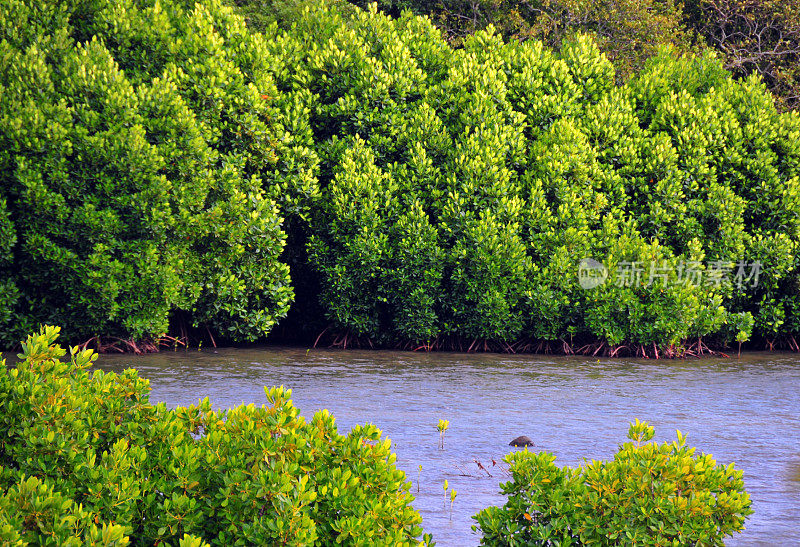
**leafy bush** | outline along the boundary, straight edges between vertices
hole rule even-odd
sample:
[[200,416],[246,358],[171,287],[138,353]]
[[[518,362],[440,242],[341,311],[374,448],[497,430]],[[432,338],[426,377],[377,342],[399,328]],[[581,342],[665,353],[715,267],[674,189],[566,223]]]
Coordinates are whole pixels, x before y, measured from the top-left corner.
[[389,443],[374,425],[357,426],[345,437],[337,432],[333,416],[322,410],[306,423],[291,402],[291,392],[281,387],[265,388],[268,406],[249,405],[215,412],[207,398],[196,405],[172,409],[148,403],[149,385],[130,369],[119,375],[88,370],[96,355],[73,348],[69,362],[59,360],[66,352],[55,344],[60,329],[47,326],[23,343],[22,361],[14,369],[0,368],[0,478],[9,490],[0,501],[0,531],[9,541],[24,540],[35,544],[42,534],[55,533],[60,540],[91,539],[99,544],[125,544],[121,531],[134,545],[175,542],[187,535],[186,542],[205,541],[212,545],[286,543],[296,545],[369,542],[416,545],[421,517],[411,506],[410,484],[395,466]]
[[653,428],[638,421],[630,427],[628,438],[612,461],[593,461],[575,469],[555,466],[555,456],[545,452],[531,453],[526,450],[507,455],[505,461],[511,465],[512,480],[501,486],[503,493],[509,496],[505,506],[484,509],[474,517],[478,524],[472,528],[482,531],[482,545],[588,545],[592,544],[683,545],[691,544],[722,545],[724,537],[742,531],[746,517],[752,513],[750,499],[744,488],[741,471],[735,470],[733,464],[718,466],[710,455],[694,456],[695,449],[685,447],[685,437],[678,432],[676,442],[659,444],[650,442],[654,434]]
[[0,540],[7,545],[59,545],[70,546],[93,545],[120,546],[129,544],[129,539],[124,534],[124,526],[104,524],[98,528],[93,514],[83,509],[80,505],[56,492],[52,488],[35,477],[26,478],[22,476],[19,481],[8,488],[0,498]]

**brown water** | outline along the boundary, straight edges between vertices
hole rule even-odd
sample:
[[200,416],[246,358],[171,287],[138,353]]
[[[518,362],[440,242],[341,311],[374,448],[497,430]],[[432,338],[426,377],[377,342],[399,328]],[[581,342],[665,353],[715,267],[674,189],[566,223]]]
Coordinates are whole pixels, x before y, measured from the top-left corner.
[[[482,354],[419,354],[402,352],[305,350],[268,348],[164,353],[145,356],[100,356],[98,367],[111,371],[134,366],[152,385],[151,402],[165,401],[170,406],[191,404],[208,395],[218,409],[245,403],[264,404],[263,385],[284,385],[292,389],[294,403],[306,417],[325,407],[335,415],[341,433],[358,423],[373,422],[394,442],[398,465],[414,483],[415,506],[424,517],[423,526],[441,546],[477,545],[471,516],[488,505],[503,505],[498,484],[508,479],[501,470],[490,465],[512,449],[507,442],[522,433],[534,439],[536,449],[554,452],[558,463],[576,465],[585,459],[610,459],[627,433],[628,423],[638,417],[656,427],[656,441],[673,441],[676,428],[688,435],[688,444],[744,471],[755,514],[748,519],[746,532],[728,540],[727,545],[800,545],[800,482],[792,479],[800,465],[800,358],[796,355],[747,353],[740,359],[713,359],[674,361],[646,361]],[[452,512],[444,507],[443,480],[459,492]],[[443,451],[438,448],[439,436],[436,427],[439,419],[450,420]],[[474,459],[488,467],[491,477],[477,468]],[[418,466],[422,465],[419,494],[417,488]]]

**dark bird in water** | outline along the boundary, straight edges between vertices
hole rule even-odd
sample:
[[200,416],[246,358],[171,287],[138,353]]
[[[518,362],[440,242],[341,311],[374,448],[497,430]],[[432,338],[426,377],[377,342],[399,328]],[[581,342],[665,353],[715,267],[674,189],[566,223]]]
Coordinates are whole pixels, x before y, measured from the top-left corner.
[[512,440],[509,444],[510,446],[519,447],[525,447],[534,446],[533,441],[528,437],[523,435],[516,438]]

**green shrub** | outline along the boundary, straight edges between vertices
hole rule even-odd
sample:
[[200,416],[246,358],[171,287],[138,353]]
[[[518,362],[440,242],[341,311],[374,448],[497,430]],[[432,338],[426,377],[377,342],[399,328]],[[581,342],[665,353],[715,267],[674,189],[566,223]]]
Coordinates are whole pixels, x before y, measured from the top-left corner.
[[575,469],[555,466],[555,457],[547,452],[531,453],[526,450],[507,455],[505,461],[511,465],[512,480],[500,486],[509,499],[505,506],[484,509],[474,517],[478,524],[472,528],[482,532],[482,545],[582,545],[605,544],[668,545],[722,545],[725,537],[743,530],[746,517],[752,513],[750,499],[744,488],[741,471],[734,469],[734,464],[718,465],[709,454],[694,455],[695,449],[685,447],[685,438],[678,430],[676,442],[659,444],[650,441],[654,434],[653,428],[638,421],[629,428],[628,441],[622,445],[612,461],[591,461]]
[[104,524],[98,527],[93,514],[83,509],[80,505],[56,492],[52,488],[35,477],[22,476],[8,488],[0,498],[0,540],[6,545],[51,545],[74,546],[91,545],[120,546],[129,545],[129,538],[124,535],[124,526]]
[[[323,410],[306,422],[291,403],[291,392],[280,387],[266,389],[267,406],[241,406],[225,411],[214,411],[208,398],[193,406],[172,409],[149,403],[149,384],[130,369],[119,375],[88,370],[96,355],[73,348],[69,362],[59,360],[66,352],[55,344],[60,329],[48,326],[23,342],[22,361],[14,369],[0,368],[0,478],[11,488],[1,502],[0,531],[15,539],[12,529],[31,542],[52,529],[68,538],[113,537],[122,544],[121,529],[134,546],[176,542],[188,534],[213,545],[286,543],[296,545],[369,542],[414,545],[421,534],[419,514],[411,507],[410,484],[395,466],[389,443],[374,425],[357,426],[346,436],[338,434],[333,416]],[[85,525],[88,521],[109,523],[98,531]],[[33,525],[29,514],[44,515]],[[28,528],[16,527],[23,520]]]

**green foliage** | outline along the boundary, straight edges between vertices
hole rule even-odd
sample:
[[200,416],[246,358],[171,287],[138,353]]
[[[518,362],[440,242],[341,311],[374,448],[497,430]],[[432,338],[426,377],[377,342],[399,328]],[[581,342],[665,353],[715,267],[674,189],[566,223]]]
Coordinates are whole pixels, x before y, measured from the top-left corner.
[[[5,199],[0,198],[0,333],[5,332],[12,327],[14,320],[13,314],[19,295],[15,280],[12,275],[13,259],[12,249],[16,243],[16,233],[7,208]],[[3,339],[0,335],[0,343]]]
[[23,474],[16,483],[11,485],[0,498],[0,540],[7,545],[47,545],[80,546],[85,545],[124,546],[129,544],[124,527],[116,524],[104,524],[98,527],[93,513],[84,510],[82,506],[54,491],[50,486],[35,477],[26,478]]
[[[640,70],[648,59],[666,45],[682,54],[704,50],[717,53],[731,72],[742,79],[755,73],[763,79],[781,108],[795,109],[800,103],[800,62],[800,3],[796,0],[689,0],[681,3],[671,0],[534,0],[523,2],[502,0],[377,0],[380,10],[397,18],[405,10],[429,17],[452,43],[459,46],[470,35],[492,26],[508,39],[542,41],[555,50],[577,33],[589,34],[614,63],[619,77],[624,81]],[[368,0],[350,0],[365,10],[372,3]],[[248,0],[240,0],[245,4],[254,4]]]
[[[590,34],[599,46],[614,62],[620,75],[627,78],[641,68],[644,62],[662,46],[671,45],[683,53],[692,50],[692,34],[684,28],[682,3],[671,0],[603,0],[588,2],[580,0],[534,0],[526,3],[508,0],[377,0],[378,9],[397,17],[405,10],[430,17],[452,44],[459,45],[471,35],[492,26],[508,39],[525,40],[539,40],[556,49],[578,33]],[[365,10],[371,2],[364,0],[350,0]]]
[[[225,0],[225,4],[237,7],[237,12],[245,18],[248,28],[258,31],[263,31],[273,24],[277,24],[283,28],[289,28],[301,18],[305,9],[314,9],[315,0]],[[328,0],[335,4],[341,9],[346,11],[349,5],[343,0]]]
[[[414,342],[423,345],[445,337],[508,342],[521,339],[590,340],[664,348],[679,355],[684,341],[710,337],[726,343],[797,332],[800,168],[797,115],[778,113],[764,87],[755,78],[737,83],[713,56],[679,56],[671,49],[658,50],[625,85],[616,84],[615,68],[595,41],[585,34],[571,37],[556,52],[533,40],[506,43],[491,27],[464,38],[461,49],[452,49],[430,22],[407,13],[393,21],[375,8],[353,14],[323,3],[305,12],[292,31],[267,30],[274,54],[295,70],[276,70],[277,85],[306,111],[320,161],[320,191],[310,217],[309,264],[320,276],[321,304],[334,328],[379,342]],[[608,283],[590,291],[577,284],[577,265],[583,257],[594,257],[608,269]],[[763,267],[757,284],[734,282],[738,265],[759,261]],[[618,273],[634,263],[640,276],[621,284]],[[727,268],[728,282],[715,276],[714,268]],[[691,270],[696,282],[686,283]]]
[[622,445],[612,461],[591,461],[575,469],[555,466],[555,456],[546,452],[532,453],[525,450],[506,455],[505,460],[509,464],[513,480],[500,486],[508,501],[504,506],[484,509],[474,517],[478,524],[472,528],[482,532],[482,545],[583,545],[617,543],[649,545],[696,544],[721,546],[725,537],[741,531],[746,517],[752,513],[750,499],[744,488],[741,471],[735,469],[733,464],[720,465],[708,454],[695,455],[695,449],[685,447],[685,438],[678,430],[676,442],[659,444],[650,441],[655,431],[648,424],[637,420],[630,428],[627,442]]
[[[195,322],[210,325],[232,340],[251,340],[265,335],[286,312],[293,297],[286,266],[278,262],[286,239],[275,195],[294,192],[273,174],[278,149],[283,155],[278,171],[284,171],[303,150],[287,151],[289,129],[274,123],[276,109],[271,100],[278,94],[266,65],[264,38],[248,33],[241,18],[214,0],[191,7],[171,1],[41,3],[16,0],[0,6],[0,25],[9,32],[1,44],[0,108],[0,231],[13,231],[0,250],[0,269],[13,272],[0,288],[7,296],[0,312],[0,322],[13,312],[12,330],[3,333],[3,343],[13,342],[29,325],[48,320],[65,324],[72,339],[100,333],[143,338],[166,333],[170,314],[178,310],[192,312]],[[297,176],[297,187],[309,192],[307,181]]]
[[148,403],[149,385],[130,369],[119,375],[88,370],[97,355],[73,348],[68,362],[60,361],[66,352],[55,344],[60,329],[47,326],[23,343],[22,361],[12,370],[0,365],[0,478],[9,489],[0,500],[0,533],[4,539],[40,544],[45,535],[58,539],[57,544],[86,543],[109,545],[166,543],[188,545],[259,544],[305,545],[368,542],[416,545],[421,517],[411,506],[410,483],[395,465],[389,442],[374,425],[356,426],[346,437],[338,433],[333,417],[324,410],[306,422],[291,402],[291,392],[281,387],[265,388],[267,406],[240,406],[226,411],[214,411],[208,398],[192,406],[172,409]]
[[[170,318],[186,317],[235,341],[264,337],[288,312],[297,286],[300,301],[293,311],[296,326],[326,321],[336,332],[378,343],[430,347],[449,342],[496,348],[537,339],[567,344],[600,343],[680,353],[703,338],[723,344],[800,335],[800,115],[780,112],[757,77],[736,81],[713,54],[679,55],[677,48],[648,48],[634,73],[608,56],[604,22],[582,34],[561,32],[557,41],[504,41],[505,28],[482,27],[452,47],[430,20],[405,12],[397,18],[337,2],[246,4],[247,9],[278,20],[252,33],[233,9],[211,0],[189,7],[176,0],[61,4],[37,11],[27,0],[0,5],[5,41],[0,42],[0,275],[0,342],[7,344],[42,322],[62,322],[72,338],[96,334],[154,338],[168,330]],[[578,263],[591,257],[606,267],[607,283],[587,291],[577,283]],[[546,5],[571,21],[581,9],[609,10],[612,3],[552,3]],[[761,266],[757,281],[744,270],[757,261]],[[672,3],[647,12],[672,13]]]

